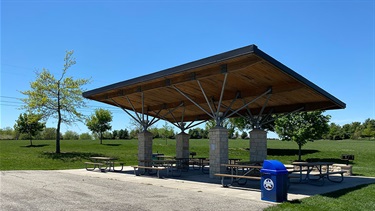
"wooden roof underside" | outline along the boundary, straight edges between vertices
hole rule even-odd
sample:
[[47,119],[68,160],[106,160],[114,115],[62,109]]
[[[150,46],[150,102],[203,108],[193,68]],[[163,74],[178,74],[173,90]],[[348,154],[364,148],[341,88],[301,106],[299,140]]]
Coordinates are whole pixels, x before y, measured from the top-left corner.
[[[208,113],[216,112],[221,97],[220,112],[229,114],[239,109],[239,113],[244,114],[249,111],[253,114],[259,114],[263,107],[263,114],[291,112],[298,109],[308,111],[317,110],[340,109],[345,108],[345,104],[317,86],[258,49],[254,44],[245,47],[158,72],[107,86],[83,93],[84,97],[132,111],[134,110],[157,118],[162,118],[172,122],[185,122],[197,120],[205,120],[213,118]],[[245,108],[240,109],[245,104],[257,98],[259,98]],[[266,95],[259,97],[271,88],[271,96]],[[223,95],[220,94],[224,85]],[[237,113],[230,117],[238,116]],[[206,111],[200,109],[198,105]]]

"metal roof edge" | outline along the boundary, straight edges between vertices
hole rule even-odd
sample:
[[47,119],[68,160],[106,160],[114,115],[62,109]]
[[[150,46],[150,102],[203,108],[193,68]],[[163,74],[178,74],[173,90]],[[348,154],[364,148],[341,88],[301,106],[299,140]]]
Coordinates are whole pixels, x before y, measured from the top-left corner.
[[277,67],[278,68],[285,73],[291,76],[297,80],[310,87],[331,100],[341,108],[343,109],[346,108],[346,104],[326,91],[304,77],[291,69],[275,59],[264,52],[257,48],[255,50],[254,48],[254,53],[259,56],[266,60]]
[[121,87],[135,84],[141,82],[147,81],[162,77],[165,77],[172,74],[178,73],[203,66],[215,63],[235,57],[241,56],[247,54],[254,53],[258,49],[256,45],[253,44],[239,48],[222,53],[221,53],[201,59],[170,68],[159,71],[142,76],[116,83],[102,87],[90,90],[82,93],[83,97],[87,98],[87,97],[107,91]]

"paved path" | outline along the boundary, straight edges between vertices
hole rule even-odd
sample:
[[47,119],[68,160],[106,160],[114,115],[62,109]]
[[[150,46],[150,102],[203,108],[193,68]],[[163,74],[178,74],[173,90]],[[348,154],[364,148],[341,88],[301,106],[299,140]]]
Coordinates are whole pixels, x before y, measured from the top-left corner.
[[234,206],[238,210],[261,210],[273,204],[256,200],[252,200],[248,198],[239,197],[230,193],[225,193],[221,190],[231,190],[222,188],[217,184],[207,184],[201,185],[185,181],[175,182],[171,180],[159,179],[152,177],[136,177],[130,174],[125,174],[90,172],[83,170],[68,170],[64,171],[1,171],[1,189],[0,210],[117,210],[161,210],[165,211],[172,210],[192,210],[196,211],[203,210],[233,210]]
[[[1,171],[0,178],[0,210],[142,210],[192,210],[196,211],[203,210],[262,210],[267,207],[274,205],[275,203],[260,200],[261,194],[259,187],[259,181],[249,181],[245,188],[241,187],[222,188],[219,179],[210,179],[207,174],[192,170],[179,177],[173,178],[159,179],[154,176],[134,176],[132,167],[125,167],[125,172],[121,173],[111,172],[104,173],[95,171],[91,172],[84,169],[48,171]],[[288,193],[288,200],[298,199],[364,184],[375,183],[375,178],[357,177],[346,177],[342,183],[333,183],[328,181],[322,186],[316,186],[309,184],[291,184]]]

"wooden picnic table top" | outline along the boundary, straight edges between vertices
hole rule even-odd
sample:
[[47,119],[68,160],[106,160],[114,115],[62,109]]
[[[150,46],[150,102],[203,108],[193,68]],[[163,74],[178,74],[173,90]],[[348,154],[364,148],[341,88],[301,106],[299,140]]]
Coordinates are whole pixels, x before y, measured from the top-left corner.
[[99,160],[116,160],[116,158],[108,157],[90,157],[90,159]]
[[264,162],[262,161],[244,161],[240,160],[242,161],[237,161],[236,164],[243,165],[260,165]]
[[255,165],[247,165],[231,164],[221,164],[221,166],[236,168],[248,168],[261,169],[262,167],[263,166]]
[[178,161],[174,160],[154,160],[151,162],[155,163],[160,164],[174,164]]
[[316,166],[320,165],[318,166],[328,165],[332,165],[335,163],[333,162],[293,162],[292,165],[301,166]]
[[156,158],[159,159],[175,159],[175,157],[171,156],[161,155],[157,155]]

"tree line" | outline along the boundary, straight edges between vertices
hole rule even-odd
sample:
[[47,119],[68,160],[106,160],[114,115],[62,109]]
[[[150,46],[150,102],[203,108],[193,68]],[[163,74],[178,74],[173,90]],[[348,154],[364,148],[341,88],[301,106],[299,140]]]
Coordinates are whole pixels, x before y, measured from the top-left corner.
[[[363,139],[375,139],[375,119],[368,118],[363,122],[354,122],[347,124],[341,126],[335,123],[330,123],[328,132],[322,135],[321,139],[330,140],[341,140],[350,139],[354,140]],[[136,139],[139,131],[138,129],[132,129],[128,128],[116,130],[108,131],[103,132],[103,139],[108,140],[114,140],[121,139],[119,140]],[[18,132],[15,128],[9,127],[0,128],[0,140],[30,140],[30,134]],[[78,133],[68,129],[65,133],[60,133],[60,138],[64,140],[98,140],[99,136],[94,133]],[[174,139],[177,132],[169,124],[166,128],[163,124],[162,128],[152,127],[148,130],[153,134],[153,138],[163,138]],[[50,127],[45,127],[34,136],[33,139],[38,140],[56,140],[56,128]],[[209,127],[201,128],[197,127],[189,130],[190,139],[205,139],[209,138]],[[236,130],[232,133],[228,133],[228,137],[234,139],[245,139],[249,138],[248,130]]]

